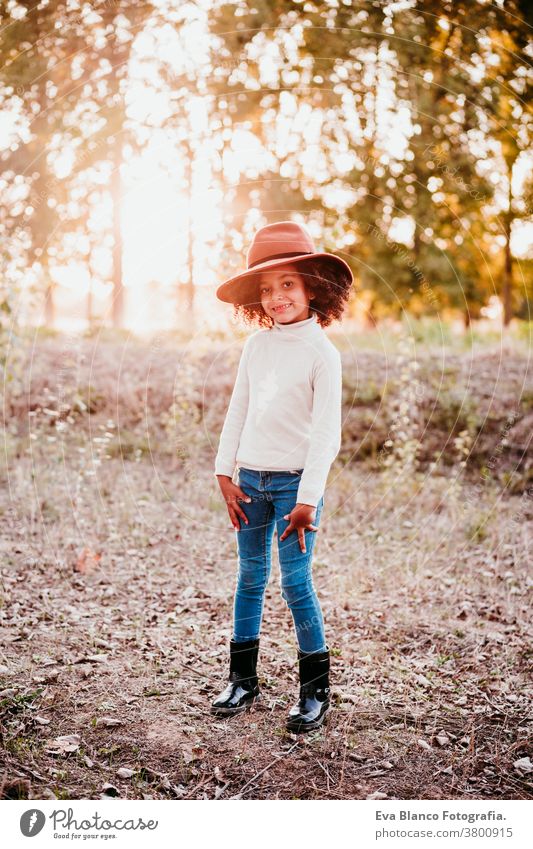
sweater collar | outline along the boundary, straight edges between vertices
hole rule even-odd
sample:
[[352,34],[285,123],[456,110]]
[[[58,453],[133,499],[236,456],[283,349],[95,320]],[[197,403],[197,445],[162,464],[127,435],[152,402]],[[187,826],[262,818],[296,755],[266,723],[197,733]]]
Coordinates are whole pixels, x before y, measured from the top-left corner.
[[306,319],[288,324],[279,323],[275,318],[271,330],[284,336],[297,337],[304,337],[316,333],[316,330],[320,328],[317,318],[316,312],[312,311],[311,316]]

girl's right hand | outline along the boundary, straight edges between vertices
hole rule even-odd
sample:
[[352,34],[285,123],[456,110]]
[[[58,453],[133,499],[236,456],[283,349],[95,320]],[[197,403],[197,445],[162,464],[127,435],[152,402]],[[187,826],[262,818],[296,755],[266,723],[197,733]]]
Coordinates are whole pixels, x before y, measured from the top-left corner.
[[247,503],[251,503],[251,498],[246,494],[235,484],[229,476],[217,475],[218,482],[223,496],[226,502],[229,516],[233,526],[236,531],[240,531],[239,517],[243,519],[246,524],[248,524],[248,520],[242,508],[240,507],[238,502],[242,500]]

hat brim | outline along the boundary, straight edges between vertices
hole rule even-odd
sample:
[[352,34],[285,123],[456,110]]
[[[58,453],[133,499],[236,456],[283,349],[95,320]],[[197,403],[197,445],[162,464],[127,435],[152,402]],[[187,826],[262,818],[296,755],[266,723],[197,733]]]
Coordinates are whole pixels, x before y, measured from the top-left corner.
[[353,275],[349,265],[342,258],[330,253],[318,253],[308,254],[309,253],[299,256],[289,257],[285,257],[260,263],[248,270],[240,273],[223,282],[216,290],[216,295],[219,300],[228,303],[241,303],[243,290],[243,286],[239,285],[248,279],[253,277],[264,271],[281,265],[297,263],[319,259],[323,259],[327,261],[332,265],[342,269],[349,274],[351,281],[353,281]]

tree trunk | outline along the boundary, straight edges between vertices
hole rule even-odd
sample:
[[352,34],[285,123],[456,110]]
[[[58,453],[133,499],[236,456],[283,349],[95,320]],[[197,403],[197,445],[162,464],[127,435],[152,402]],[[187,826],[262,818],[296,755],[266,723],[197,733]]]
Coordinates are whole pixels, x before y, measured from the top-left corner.
[[376,302],[374,298],[372,298],[365,311],[364,316],[364,323],[368,329],[373,330],[377,328],[377,320],[374,311],[374,307]]
[[124,308],[123,264],[122,262],[123,250],[121,223],[121,210],[122,188],[121,172],[122,152],[121,134],[116,133],[113,141],[112,156],[112,168],[111,183],[113,230],[112,277],[113,288],[112,301],[112,323],[114,328],[119,328],[123,326]]
[[35,209],[30,223],[31,233],[31,245],[28,257],[29,264],[38,263],[44,286],[44,319],[46,327],[53,328],[55,323],[55,286],[50,277],[48,247],[53,235],[55,218],[48,205],[50,195],[49,180],[54,177],[49,170],[46,149],[42,140],[49,137],[48,102],[44,85],[40,85],[36,98],[39,105],[39,110],[32,123],[33,137],[27,147],[30,160],[38,164],[34,169],[37,173],[30,196],[30,203]]

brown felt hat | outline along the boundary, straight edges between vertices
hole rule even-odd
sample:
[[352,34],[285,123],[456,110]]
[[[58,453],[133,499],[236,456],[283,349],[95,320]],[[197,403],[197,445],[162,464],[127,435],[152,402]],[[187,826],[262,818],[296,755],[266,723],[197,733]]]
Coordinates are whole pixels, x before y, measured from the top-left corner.
[[216,295],[219,300],[229,303],[239,302],[237,297],[242,295],[243,289],[239,284],[248,278],[261,272],[284,264],[289,260],[293,262],[319,258],[339,269],[343,269],[353,282],[353,277],[350,267],[345,261],[333,254],[316,251],[313,240],[307,230],[301,225],[291,221],[283,221],[263,226],[255,234],[247,254],[247,270],[233,276],[221,284],[216,291]]

